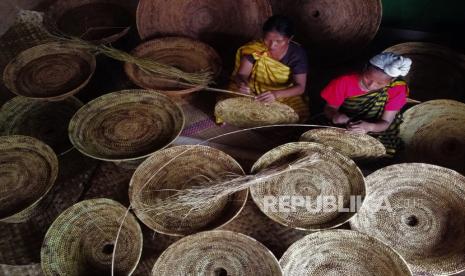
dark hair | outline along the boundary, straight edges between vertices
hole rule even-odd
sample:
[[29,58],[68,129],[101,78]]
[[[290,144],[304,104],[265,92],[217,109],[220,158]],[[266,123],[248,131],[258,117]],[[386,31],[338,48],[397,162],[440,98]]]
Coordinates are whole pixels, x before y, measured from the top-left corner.
[[291,19],[285,16],[281,15],[274,15],[267,19],[267,20],[264,24],[262,29],[264,34],[268,32],[274,31],[280,33],[280,34],[289,38],[293,36],[294,34],[294,25]]

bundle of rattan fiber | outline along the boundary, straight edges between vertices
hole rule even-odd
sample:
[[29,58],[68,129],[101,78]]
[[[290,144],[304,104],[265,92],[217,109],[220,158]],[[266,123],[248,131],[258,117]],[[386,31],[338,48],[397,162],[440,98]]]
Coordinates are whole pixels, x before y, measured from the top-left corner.
[[181,201],[176,198],[176,193],[201,185],[206,185],[207,189],[210,182],[225,180],[244,175],[243,171],[239,164],[230,156],[216,149],[205,146],[176,146],[156,152],[141,164],[135,172],[131,180],[129,193],[131,203],[138,218],[154,231],[170,235],[186,235],[205,230],[210,230],[226,224],[238,214],[245,204],[248,192],[244,190],[230,195],[219,195],[215,198],[206,199],[200,195],[193,195],[185,201]]

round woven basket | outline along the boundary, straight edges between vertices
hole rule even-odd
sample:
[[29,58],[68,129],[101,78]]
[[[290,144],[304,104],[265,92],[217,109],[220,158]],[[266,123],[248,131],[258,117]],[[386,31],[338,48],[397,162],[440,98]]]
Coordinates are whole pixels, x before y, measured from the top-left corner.
[[[206,179],[217,180],[223,179],[227,174],[244,175],[243,171],[239,164],[230,156],[214,148],[203,146],[177,146],[156,152],[141,164],[135,172],[130,183],[129,194],[130,200],[136,215],[147,226],[157,232],[170,235],[186,235],[206,230],[210,230],[226,224],[239,214],[246,202],[248,191],[244,190],[225,197],[200,203],[195,209],[190,207],[182,206],[175,210],[169,209],[164,207],[162,200],[174,195],[176,190],[181,190],[200,185],[206,185]],[[167,212],[158,211],[162,209],[167,209]]]
[[182,0],[173,0],[168,2],[160,0],[140,0],[137,10],[137,28],[142,39],[151,38],[157,36],[175,35],[192,37],[207,42],[230,41],[246,41],[252,38],[257,38],[261,36],[261,31],[262,25],[265,21],[272,13],[270,3],[266,0],[257,0],[249,1],[243,0],[233,1],[221,0],[223,1],[211,0],[204,1]]
[[95,56],[85,51],[74,48],[69,44],[54,42],[39,45],[28,49],[22,52],[7,64],[3,73],[3,79],[6,87],[12,92],[21,96],[38,99],[57,100],[61,100],[76,93],[86,86],[95,70],[96,64]]
[[307,142],[314,142],[329,146],[340,153],[352,159],[369,159],[381,157],[386,154],[386,150],[383,144],[376,139],[366,134],[361,134],[351,133],[343,129],[326,128],[328,129],[315,129],[307,131],[300,137],[300,141]]
[[401,256],[392,249],[380,241],[374,238],[359,232],[348,230],[332,230],[319,232],[308,235],[295,243],[286,251],[280,260],[280,264],[283,270],[283,275],[375,275],[412,275],[408,266]]
[[144,90],[123,90],[104,95],[88,103],[79,110],[71,120],[69,127],[69,137],[74,146],[84,154],[97,159],[109,161],[133,161],[144,158],[156,151],[168,146],[182,131],[184,124],[184,116],[180,107],[166,96],[156,92]]
[[433,165],[418,163],[405,163],[386,167],[375,172],[366,178],[367,188],[370,192],[367,196],[363,205],[356,217],[351,222],[352,228],[375,237],[392,247],[406,259],[414,273],[422,273],[438,275],[451,275],[465,270],[465,242],[463,238],[465,234],[465,177],[452,170]]
[[118,0],[59,0],[47,9],[45,16],[45,25],[50,32],[60,32],[67,35],[79,37],[86,40],[98,43],[108,43],[113,42],[126,35],[135,22],[136,1]]
[[[356,213],[356,204],[361,204],[365,193],[365,185],[364,178],[360,170],[352,160],[338,153],[331,148],[317,143],[297,142],[280,146],[264,154],[252,167],[252,173],[256,173],[279,166],[290,165],[297,160],[306,157],[311,158],[306,163],[277,175],[265,179],[250,188],[251,195],[254,201],[263,213],[274,221],[286,226],[303,230],[316,230],[337,227],[348,221]],[[337,205],[326,205],[326,198],[337,199]],[[348,209],[343,211],[342,207]]]
[[282,275],[281,269],[277,260],[271,252],[263,245],[250,237],[242,234],[229,231],[223,231],[218,230],[203,232],[183,238],[173,244],[159,257],[154,266],[152,271],[152,275],[238,275],[261,275],[278,276]]
[[130,213],[126,213],[126,208],[118,202],[107,199],[93,199],[79,202],[66,210],[56,219],[47,231],[41,250],[41,265],[45,275],[110,275],[112,268],[112,255],[115,254],[113,268],[114,275],[130,275],[135,269],[140,259],[142,252],[142,234],[140,226],[134,216]]
[[[199,41],[193,39],[180,37],[168,37],[166,38],[160,38],[146,42],[140,45],[132,51],[132,55],[145,58],[149,58],[157,62],[175,67],[185,72],[196,73],[204,71],[211,71],[217,77],[221,70],[221,60],[215,50],[208,45]],[[125,63],[125,69],[126,73],[131,80],[140,87],[160,91],[168,95],[181,95],[191,93],[200,90],[202,87],[192,87],[180,84],[175,81],[164,81],[162,76],[158,76],[144,72],[136,65],[129,63]]]
[[430,43],[418,42],[408,42],[392,46],[385,50],[406,56],[413,60],[412,66],[410,72],[406,77],[410,90],[410,97],[416,100],[425,101],[436,99],[452,99],[465,102],[465,55],[456,52],[444,46]]
[[240,97],[233,98],[228,98],[217,103],[215,107],[215,116],[220,117],[225,122],[232,125],[245,128],[269,125],[282,124],[296,123],[300,120],[298,114],[289,106],[278,102],[268,103],[262,103],[250,98]]
[[59,102],[54,102],[31,99],[18,96],[4,104],[0,109],[0,135],[22,135],[34,137],[42,141],[48,145],[58,154],[64,153],[73,148],[67,134],[69,122],[72,117],[83,104],[77,98],[71,97]]
[[424,162],[439,165],[453,169],[465,174],[465,104],[451,100],[433,100],[415,106],[407,110],[404,114],[404,120],[400,127],[400,136],[405,144],[404,159],[409,162]]
[[285,14],[292,18],[296,27],[296,40],[303,43],[310,49],[309,54],[312,58],[323,62],[324,63],[340,61],[341,58],[347,58],[364,49],[372,40],[375,36],[381,23],[382,13],[382,9],[381,0],[371,0],[367,1],[361,0],[332,1],[326,0],[274,0],[273,2],[275,13]]
[[15,135],[16,136],[0,136],[0,182],[3,186],[0,190],[0,221],[11,223],[18,223],[26,220],[33,214],[34,210],[52,187],[58,175],[58,160],[55,154],[51,148],[37,139],[31,137]]

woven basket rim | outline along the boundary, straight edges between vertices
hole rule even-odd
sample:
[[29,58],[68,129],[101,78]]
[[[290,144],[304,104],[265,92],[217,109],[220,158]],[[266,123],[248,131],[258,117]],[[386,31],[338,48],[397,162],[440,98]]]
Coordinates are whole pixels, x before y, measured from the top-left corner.
[[[38,100],[59,101],[74,95],[84,88],[90,81],[96,70],[96,59],[94,55],[86,51],[72,47],[72,44],[61,42],[48,42],[46,43],[40,44],[29,48],[21,52],[6,65],[3,72],[3,80],[4,84],[8,89],[10,91],[16,95]],[[18,59],[25,58],[31,54],[37,52],[43,54],[42,56],[46,56],[55,53],[50,49],[59,49],[59,53],[77,53],[86,61],[89,66],[90,70],[89,74],[85,80],[81,84],[70,91],[64,93],[56,96],[46,97],[32,97],[23,95],[23,93],[18,92],[15,82],[16,79],[13,80],[8,77],[9,74],[13,75],[18,69],[15,63]]]
[[[231,208],[235,206],[224,207],[226,208],[222,210],[222,213],[227,213],[225,209],[231,209],[233,215],[222,223],[213,227],[216,229],[222,227],[228,224],[232,221],[239,215],[246,205],[249,194],[249,189],[245,189],[229,195],[231,198],[227,201],[230,202],[237,201],[237,198],[241,200],[240,206],[236,206],[237,207],[236,211]],[[206,150],[211,151],[211,150],[220,152],[228,157],[230,163],[232,163],[245,174],[245,172],[240,164],[233,158],[228,154],[221,151],[221,150],[211,147],[203,145],[179,145],[164,149],[165,150],[174,149],[172,148],[191,150]],[[141,170],[153,163],[157,163],[155,159],[158,156],[154,155],[149,157],[145,160],[142,163],[134,172],[129,183],[129,194],[130,202],[134,201],[133,196],[134,198],[133,190],[136,185],[134,178],[139,174]],[[186,236],[186,234],[181,233],[178,231],[165,231],[162,226],[156,225],[159,226],[155,228],[154,225],[147,225],[143,219],[139,217],[138,212],[134,212],[139,219],[141,221],[148,227],[154,231],[163,234],[171,236]],[[217,230],[201,230],[197,233],[208,231],[215,231]],[[211,222],[219,221],[217,219]],[[210,224],[204,227],[207,227],[207,229]]]
[[[135,89],[126,89],[109,93],[92,100],[87,103],[78,110],[71,120],[68,128],[68,132],[70,140],[74,147],[78,150],[83,154],[89,157],[100,160],[109,162],[122,161],[133,161],[142,160],[150,156],[155,152],[166,148],[171,145],[173,141],[177,139],[181,134],[181,133],[184,128],[186,121],[184,112],[180,105],[175,101],[174,101],[167,96],[163,94],[153,90]],[[105,101],[112,98],[116,96],[126,95],[132,93],[144,93],[148,95],[158,95],[155,97],[163,97],[167,100],[170,101],[174,108],[180,113],[182,117],[182,121],[181,125],[179,129],[172,140],[167,144],[163,147],[158,149],[153,152],[146,154],[142,156],[127,158],[115,158],[115,159],[98,156],[89,153],[78,144],[73,134],[75,129],[79,122],[76,122],[76,115],[80,114],[84,112],[91,106],[102,101]]]
[[38,145],[42,148],[48,150],[47,155],[53,159],[50,165],[50,169],[51,177],[48,182],[48,186],[42,195],[33,202],[23,209],[18,211],[14,214],[0,219],[0,221],[9,223],[10,222],[16,223],[16,222],[25,220],[21,217],[28,215],[44,198],[49,192],[52,188],[56,181],[58,176],[59,164],[58,158],[54,151],[48,145],[37,139],[29,136],[17,135],[11,135],[7,136],[0,136],[0,140],[7,139],[23,139],[28,141],[28,147],[35,147]]

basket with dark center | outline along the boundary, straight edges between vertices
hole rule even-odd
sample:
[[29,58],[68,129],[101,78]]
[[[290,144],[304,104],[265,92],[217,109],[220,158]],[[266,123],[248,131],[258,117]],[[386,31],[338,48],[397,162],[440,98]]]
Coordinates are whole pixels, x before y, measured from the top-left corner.
[[61,100],[70,96],[76,93],[86,86],[95,70],[96,63],[94,55],[82,50],[74,48],[71,44],[56,42],[39,45],[28,49],[22,52],[8,63],[3,73],[3,79],[6,87],[12,92],[21,96],[38,99],[55,100]]
[[410,97],[416,100],[425,101],[436,99],[451,99],[465,102],[465,55],[459,53],[444,46],[431,43],[417,42],[407,42],[390,47],[385,50],[387,52],[393,52],[411,58],[413,62],[409,73],[405,78],[408,83],[410,90]]
[[283,270],[284,275],[389,275],[408,276],[412,274],[407,264],[402,257],[391,248],[380,241],[365,234],[354,231],[346,230],[331,230],[313,233],[294,243],[284,254],[280,260],[280,264]]
[[203,201],[199,198],[192,198],[191,203],[196,206],[179,204],[178,209],[166,204],[173,205],[177,204],[176,199],[165,204],[163,201],[174,197],[177,191],[187,189],[201,185],[208,186],[210,180],[219,181],[230,179],[228,175],[239,176],[245,174],[239,164],[230,156],[216,149],[205,146],[177,146],[156,152],[139,166],[131,179],[129,192],[131,203],[138,218],[154,231],[165,234],[182,236],[206,230],[210,230],[226,224],[239,214],[246,202],[248,191],[244,190],[233,194]]
[[[114,275],[130,275],[135,269],[140,259],[142,252],[142,231],[135,217],[130,213],[126,213],[126,208],[118,202],[107,199],[92,199],[79,202],[66,210],[56,219],[47,231],[41,250],[41,265],[45,275],[110,275],[113,269]],[[112,262],[113,253],[115,255],[113,264]]]
[[[364,178],[360,170],[352,160],[335,151],[330,147],[315,143],[303,142],[296,142],[280,146],[264,154],[252,167],[252,174],[279,166],[290,165],[289,169],[280,174],[265,179],[250,188],[251,195],[254,201],[263,213],[276,222],[286,226],[303,230],[315,230],[331,228],[339,226],[346,222],[355,215],[356,209],[352,208],[355,204],[354,200],[358,197],[357,202],[362,202],[365,195],[365,185]],[[337,200],[337,208],[325,208],[326,197]],[[292,166],[293,162],[306,157],[310,157],[308,161],[297,168]],[[340,206],[349,210],[344,211]],[[285,205],[285,200],[290,204]]]
[[13,136],[4,136],[0,137],[0,181],[1,185],[0,194],[0,221],[11,223],[16,223],[26,221],[34,212],[34,210],[52,187],[58,175],[58,160],[55,154],[51,148],[42,142],[32,137],[15,135]]
[[140,161],[155,152],[169,145],[180,133],[184,125],[184,116],[181,108],[168,97],[157,92],[144,90],[124,90],[104,95],[88,103],[79,110],[71,120],[69,127],[70,140],[76,148],[84,154],[99,160],[112,161]]
[[420,275],[451,275],[465,270],[465,257],[463,253],[465,249],[465,242],[463,238],[465,234],[465,177],[454,171],[438,166],[420,163],[404,163],[386,167],[374,172],[366,178],[367,188],[369,192],[361,209],[351,222],[352,229],[362,232],[379,239],[390,246],[405,258],[414,273]]
[[[166,38],[160,38],[146,42],[140,45],[132,51],[132,55],[138,57],[151,59],[159,63],[169,65],[189,73],[195,73],[207,71],[211,72],[213,77],[218,76],[221,70],[221,60],[215,50],[208,45],[199,41],[193,39],[181,37],[168,37]],[[126,73],[131,80],[140,87],[160,91],[168,95],[182,95],[200,90],[201,86],[189,85],[184,85],[175,80],[164,80],[163,76],[147,73],[142,70],[135,64],[125,63],[125,69]]]
[[85,40],[100,43],[108,43],[113,42],[126,35],[135,22],[136,1],[118,0],[58,0],[48,9],[45,15],[45,26],[53,33],[59,32],[71,36],[79,37]]
[[48,145],[58,154],[64,153],[73,148],[67,134],[69,122],[73,116],[83,104],[77,98],[73,97],[68,98],[62,101],[56,102],[37,100],[18,96],[5,103],[0,109],[0,135],[22,135],[34,137],[42,141]]
[[188,236],[176,242],[163,252],[156,262],[152,270],[152,275],[217,275],[259,275],[278,276],[282,275],[281,269],[275,256],[263,245],[252,238],[242,234],[229,231],[224,231],[216,230],[214,231],[208,231]]
[[402,157],[409,162],[423,162],[442,166],[456,170],[464,175],[465,171],[465,104],[463,103],[451,100],[432,100],[412,107],[404,113],[404,120],[400,127],[400,131],[399,135],[405,144],[405,150]]

